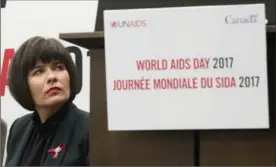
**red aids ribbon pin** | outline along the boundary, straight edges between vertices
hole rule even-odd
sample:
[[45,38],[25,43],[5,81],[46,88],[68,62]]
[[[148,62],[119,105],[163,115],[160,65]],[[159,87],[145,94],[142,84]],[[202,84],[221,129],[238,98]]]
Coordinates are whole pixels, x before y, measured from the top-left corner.
[[65,145],[66,144],[62,143],[60,144],[59,145],[59,146],[55,148],[50,148],[48,151],[48,153],[53,153],[53,159],[56,159],[58,155],[60,152],[65,150]]

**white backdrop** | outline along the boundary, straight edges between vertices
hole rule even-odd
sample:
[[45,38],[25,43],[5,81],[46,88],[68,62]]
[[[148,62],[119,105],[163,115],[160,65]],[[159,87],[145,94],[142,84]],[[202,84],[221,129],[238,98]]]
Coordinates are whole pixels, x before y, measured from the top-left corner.
[[[5,9],[1,9],[1,68],[3,60],[4,49],[9,48],[13,48],[16,50],[23,41],[32,36],[38,35],[48,37],[53,37],[58,38],[59,32],[90,32],[94,30],[97,8],[97,1],[61,1],[57,2],[53,1],[8,1]],[[7,86],[5,95],[1,97],[1,117],[6,121],[9,129],[15,119],[30,112],[26,111],[16,103],[9,93]],[[75,104],[80,108],[86,111],[89,111],[89,96],[90,92],[89,89],[90,77],[89,73],[90,69],[89,59],[86,55],[87,50],[83,48],[80,48],[83,55],[83,83],[82,90],[75,100]],[[74,46],[72,44],[62,41],[65,46]],[[4,161],[6,156],[4,155]]]

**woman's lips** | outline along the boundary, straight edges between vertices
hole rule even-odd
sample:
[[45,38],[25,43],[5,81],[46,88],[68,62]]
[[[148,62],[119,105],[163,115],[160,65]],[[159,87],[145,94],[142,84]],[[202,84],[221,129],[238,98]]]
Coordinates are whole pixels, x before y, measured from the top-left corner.
[[45,93],[50,94],[55,94],[59,93],[59,92],[61,89],[57,87],[52,87],[54,88],[51,88]]

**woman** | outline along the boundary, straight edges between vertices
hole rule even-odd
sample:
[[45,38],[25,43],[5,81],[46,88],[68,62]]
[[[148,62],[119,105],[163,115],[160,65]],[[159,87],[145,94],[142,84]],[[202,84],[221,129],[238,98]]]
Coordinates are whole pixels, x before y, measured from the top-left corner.
[[7,145],[7,155],[6,166],[89,166],[88,162],[89,142],[89,113],[83,111],[79,109],[72,103],[79,89],[78,76],[76,67],[71,57],[64,46],[55,39],[46,39],[38,36],[29,39],[23,43],[17,51],[10,65],[8,82],[11,94],[18,103],[24,108],[33,112],[15,120],[10,129]]
[[0,160],[2,166],[2,164],[3,157],[5,150],[5,145],[6,137],[7,129],[7,125],[5,121],[1,118],[1,162]]

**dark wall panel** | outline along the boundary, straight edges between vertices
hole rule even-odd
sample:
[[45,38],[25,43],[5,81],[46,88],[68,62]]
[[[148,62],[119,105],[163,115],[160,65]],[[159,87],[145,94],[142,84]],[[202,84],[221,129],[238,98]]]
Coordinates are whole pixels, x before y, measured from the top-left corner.
[[5,8],[6,6],[6,1],[8,0],[1,0],[1,8]]

